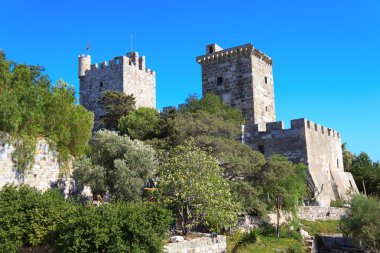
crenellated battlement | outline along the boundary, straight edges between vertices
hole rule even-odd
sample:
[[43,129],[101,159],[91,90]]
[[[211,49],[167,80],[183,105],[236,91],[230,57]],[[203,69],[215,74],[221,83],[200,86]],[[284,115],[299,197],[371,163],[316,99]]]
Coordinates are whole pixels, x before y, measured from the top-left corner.
[[230,57],[232,57],[243,54],[249,55],[252,54],[266,63],[270,65],[272,65],[272,59],[259,50],[253,47],[251,43],[223,50],[222,48],[215,44],[208,45],[206,48],[211,48],[209,52],[207,52],[207,54],[197,57],[196,56],[196,61],[200,64],[206,63],[210,62],[224,59]]
[[283,121],[271,122],[266,123],[266,130],[264,131],[259,131],[259,127],[258,124],[254,124],[247,127],[252,132],[256,132],[260,134],[272,133],[270,132],[281,130],[285,132],[288,130],[304,129],[307,131],[313,131],[318,133],[322,135],[333,137],[340,139],[341,137],[339,132],[335,130],[318,124],[304,118],[299,118],[301,119],[297,119],[291,120],[291,127],[287,129],[284,127],[284,123]]
[[[90,64],[90,66],[85,72],[85,74],[89,74],[94,71],[94,72],[98,72],[100,70],[104,70],[108,69],[113,70],[120,70],[123,68],[135,68],[144,72],[148,74],[155,75],[155,71],[152,70],[148,68],[146,68],[145,56],[138,57],[138,56],[137,52],[132,52],[137,54],[135,54],[138,58],[131,57],[134,55],[131,53],[126,54],[128,55],[126,56],[119,56],[114,58],[114,59],[106,61],[100,63],[96,63]],[[84,56],[83,55],[78,57],[80,58]],[[90,57],[89,55],[85,57]]]

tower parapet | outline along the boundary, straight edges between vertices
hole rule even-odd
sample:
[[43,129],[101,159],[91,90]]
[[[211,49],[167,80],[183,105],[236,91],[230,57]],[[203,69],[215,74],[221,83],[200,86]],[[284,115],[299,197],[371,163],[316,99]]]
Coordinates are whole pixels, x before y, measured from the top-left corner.
[[156,108],[156,93],[155,72],[146,67],[146,61],[145,56],[139,57],[138,52],[131,52],[126,54],[104,62],[91,64],[91,57],[83,55],[79,56],[79,64],[78,68],[80,83],[80,103],[86,108],[94,112],[95,116],[95,129],[99,128],[99,121],[105,113],[99,103],[99,99],[103,91],[110,90],[122,92],[129,95],[133,94],[136,100],[136,107],[147,107]]

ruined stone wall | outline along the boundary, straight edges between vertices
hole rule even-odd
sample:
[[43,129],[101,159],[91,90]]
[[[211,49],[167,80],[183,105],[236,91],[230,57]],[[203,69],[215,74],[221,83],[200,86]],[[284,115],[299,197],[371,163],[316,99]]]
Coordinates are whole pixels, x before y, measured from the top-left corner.
[[245,139],[246,143],[254,149],[263,153],[267,157],[276,154],[281,154],[285,156],[294,163],[307,163],[307,154],[304,123],[303,123],[304,119],[291,120],[291,129],[284,129],[283,122],[272,122],[266,124],[266,131],[259,131],[257,125],[248,125],[246,128]]
[[355,183],[349,173],[344,171],[340,134],[334,130],[317,124],[308,120],[305,120],[305,127],[308,163],[309,171],[314,181],[315,186],[321,191],[321,193],[317,200],[320,206],[328,206],[331,200],[340,199],[349,199],[349,193],[358,191]]
[[58,183],[63,184],[64,190],[66,194],[69,192],[70,184],[70,178],[65,179],[65,175],[61,169],[57,159],[58,154],[45,140],[41,139],[37,141],[35,159],[32,167],[24,172],[18,171],[15,164],[12,159],[12,154],[15,150],[14,146],[6,143],[0,145],[0,189],[7,184],[12,184],[16,185],[25,184],[29,185],[43,191],[47,190]]
[[245,135],[246,143],[256,150],[262,152],[267,158],[274,154],[281,154],[285,156],[294,163],[303,163],[308,166],[310,177],[312,181],[316,198],[316,202],[321,206],[329,206],[332,200],[341,199],[349,199],[349,193],[358,192],[356,185],[350,173],[344,171],[340,135],[336,131],[316,124],[306,119],[291,120],[291,129],[284,129],[283,122],[274,122],[266,124],[266,131],[259,131],[257,125],[247,126]]
[[312,206],[300,206],[298,212],[298,218],[302,220],[312,221],[323,220],[339,220],[348,215],[350,211],[350,209],[346,208],[328,207]]
[[197,238],[187,241],[173,243],[169,243],[164,246],[164,252],[171,253],[187,253],[191,252],[198,253],[227,253],[227,247],[226,236],[220,235],[219,234],[217,238],[213,238],[209,235],[203,237]]
[[112,60],[103,62],[99,64],[91,64],[91,57],[82,55],[78,58],[79,64],[78,69],[78,73],[80,81],[80,103],[87,109],[95,113],[95,122],[98,122],[104,113],[98,101],[103,91],[108,90],[123,92],[126,94],[133,94],[136,99],[136,107],[147,107],[156,108],[156,91],[155,72],[147,68],[146,69],[145,56],[139,57],[137,52],[127,53],[127,56],[116,57]]
[[247,122],[257,124],[262,131],[265,127],[265,122],[270,122],[275,121],[275,113],[273,83],[272,68],[272,62],[270,58],[249,44],[244,45],[223,50],[216,44],[206,46],[206,55],[200,56],[195,59],[202,65],[202,93],[213,93],[221,97],[224,102],[241,110]]

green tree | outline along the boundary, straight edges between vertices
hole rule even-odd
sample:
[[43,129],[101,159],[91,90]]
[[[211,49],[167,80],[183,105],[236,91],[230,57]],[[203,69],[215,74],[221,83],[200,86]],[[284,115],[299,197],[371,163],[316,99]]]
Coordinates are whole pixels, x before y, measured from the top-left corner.
[[349,215],[341,220],[340,228],[344,231],[346,235],[360,240],[363,245],[367,248],[371,250],[380,250],[380,203],[378,198],[371,197],[367,197],[363,195],[357,195],[352,198],[351,203],[351,211]]
[[121,92],[115,91],[107,90],[102,93],[102,95],[99,100],[100,105],[104,108],[105,114],[103,118],[100,123],[105,128],[111,130],[117,130],[118,124],[119,119],[123,116],[128,115],[131,111],[135,110],[135,99],[133,95],[127,95]]
[[73,176],[79,183],[90,186],[94,194],[99,194],[103,195],[108,192],[114,198],[128,200],[137,200],[141,195],[141,190],[144,184],[151,177],[153,172],[156,168],[156,163],[154,157],[155,153],[153,149],[138,140],[132,140],[127,136],[120,136],[115,132],[104,130],[99,130],[90,141],[91,153],[89,156],[83,156],[74,163],[74,167]]
[[[376,180],[376,176],[374,173],[374,168],[372,160],[369,157],[366,153],[363,152],[353,159],[351,167],[351,173],[352,173],[357,184],[359,190],[363,192],[366,196],[367,194],[366,184],[371,184],[373,180]],[[371,191],[367,193],[372,193]]]
[[355,155],[351,152],[347,150],[347,143],[343,143],[342,145],[342,149],[343,161],[345,171],[351,171],[352,163],[355,158]]
[[228,181],[221,177],[222,170],[214,159],[205,152],[198,148],[197,149],[191,141],[184,146],[182,145],[175,147],[168,157],[163,158],[163,162],[159,169],[158,200],[172,209],[175,213],[181,217],[182,227],[188,227],[194,225],[195,221],[204,223],[209,229],[218,230],[225,226],[232,224],[235,220],[239,205],[233,199]]
[[294,211],[299,204],[299,203],[307,193],[306,178],[305,170],[307,169],[305,165],[299,164],[295,165],[285,157],[277,155],[270,157],[265,164],[253,179],[253,183],[259,184],[262,188],[263,192],[262,198],[267,204],[270,209],[275,209],[277,214],[277,235],[279,238],[279,228],[280,210],[282,209],[290,211]]
[[118,128],[121,134],[126,134],[133,139],[146,140],[156,137],[159,132],[159,128],[160,118],[159,114],[156,109],[148,108],[140,108],[124,116],[122,116],[119,120]]
[[62,81],[58,81],[55,85],[51,85],[49,78],[41,73],[42,67],[38,66],[29,66],[22,64],[17,64],[6,59],[4,53],[0,53],[0,130],[9,134],[9,141],[17,148],[13,154],[19,170],[27,169],[33,160],[36,141],[38,137],[45,137],[56,144],[61,162],[65,162],[69,159],[69,155],[77,156],[83,153],[91,136],[91,132],[93,125],[93,114],[84,109],[81,105],[75,105],[75,93],[74,89]]

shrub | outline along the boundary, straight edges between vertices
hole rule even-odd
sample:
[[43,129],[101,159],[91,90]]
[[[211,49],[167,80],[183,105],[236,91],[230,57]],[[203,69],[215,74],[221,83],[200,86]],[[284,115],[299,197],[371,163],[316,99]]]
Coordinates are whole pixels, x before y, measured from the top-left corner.
[[78,213],[74,214],[68,218],[68,222],[61,227],[58,232],[59,235],[54,245],[56,252],[134,252],[139,253],[145,252],[154,253],[162,251],[164,241],[171,219],[170,215],[167,211],[149,203],[132,203],[130,204],[118,203],[112,204],[105,204],[99,207],[89,206],[80,209]]

